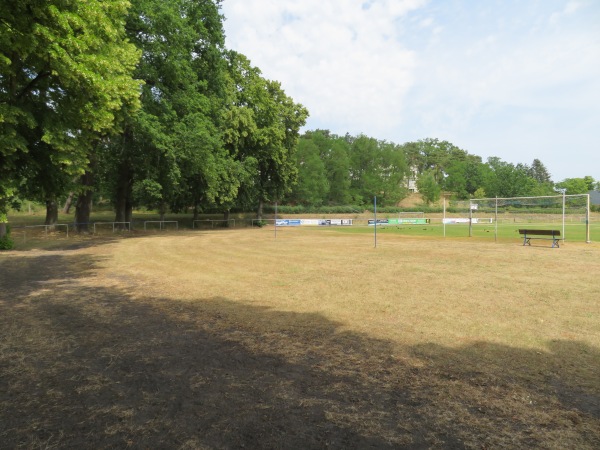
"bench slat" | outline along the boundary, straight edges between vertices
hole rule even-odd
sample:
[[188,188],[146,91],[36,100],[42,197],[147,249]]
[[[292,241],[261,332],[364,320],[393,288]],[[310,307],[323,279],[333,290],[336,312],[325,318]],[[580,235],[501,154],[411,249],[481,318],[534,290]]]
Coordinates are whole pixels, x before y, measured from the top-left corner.
[[519,234],[533,235],[554,236],[560,236],[561,234],[559,230],[550,230],[530,229],[519,229]]

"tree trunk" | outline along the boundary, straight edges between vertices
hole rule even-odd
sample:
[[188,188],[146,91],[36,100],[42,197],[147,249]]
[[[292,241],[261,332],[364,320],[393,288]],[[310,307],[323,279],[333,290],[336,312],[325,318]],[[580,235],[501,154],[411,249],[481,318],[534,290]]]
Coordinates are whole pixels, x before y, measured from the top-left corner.
[[54,198],[50,198],[46,200],[46,212],[45,225],[55,225],[58,221],[58,201]]
[[5,238],[8,232],[7,226],[8,222],[7,211],[8,213],[8,206],[6,202],[3,202],[0,198],[0,239]]
[[125,216],[126,222],[129,222],[129,231],[133,230],[133,220],[132,216],[133,208],[133,204],[132,202],[129,198],[127,202],[126,201]]
[[196,203],[196,205],[194,205],[193,214],[193,221],[199,220],[199,216],[200,210],[199,212],[199,207]]
[[228,210],[224,211],[224,225],[225,227],[229,227],[229,224],[230,212],[231,211]]
[[[115,204],[115,222],[131,222],[132,212],[132,202],[133,176],[134,178],[133,170],[128,161],[123,161],[119,168]],[[124,229],[128,226],[124,224],[118,224],[118,229]]]
[[[133,186],[135,174],[131,160],[126,157],[119,164],[117,176],[117,185],[115,195],[115,222],[129,222],[129,229],[131,230],[133,226],[132,220],[133,200]],[[129,147],[133,139],[132,129],[128,127],[124,130],[122,143],[123,147],[123,154],[127,155]],[[119,224],[119,229],[127,229],[127,224]]]
[[263,216],[263,209],[264,203],[262,199],[260,199],[259,202],[257,213],[257,218],[258,220],[262,220]]
[[160,221],[164,221],[167,208],[167,206],[165,202],[161,202],[159,208],[159,217]]
[[93,180],[91,172],[86,172],[81,178],[81,184],[83,185],[85,190],[79,195],[76,204],[75,217],[76,231],[80,233],[89,233],[89,224],[92,205],[92,198],[93,196],[92,185]]
[[69,214],[73,199],[74,195],[74,193],[73,192],[69,192],[69,194],[65,202],[65,204],[62,210],[63,213],[65,214]]

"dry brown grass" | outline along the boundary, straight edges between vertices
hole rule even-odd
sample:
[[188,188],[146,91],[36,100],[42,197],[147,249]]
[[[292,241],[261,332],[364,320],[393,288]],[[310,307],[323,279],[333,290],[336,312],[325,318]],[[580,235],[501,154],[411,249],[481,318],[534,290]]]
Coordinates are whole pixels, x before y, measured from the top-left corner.
[[75,250],[14,252],[0,256],[0,411],[0,439],[13,447],[60,447],[275,448],[525,448],[600,448],[600,247],[596,244],[569,244],[557,249],[467,240],[442,240],[384,235],[375,250],[371,236],[339,234],[328,230],[283,229],[275,239],[271,229],[174,234],[109,241],[85,241]]

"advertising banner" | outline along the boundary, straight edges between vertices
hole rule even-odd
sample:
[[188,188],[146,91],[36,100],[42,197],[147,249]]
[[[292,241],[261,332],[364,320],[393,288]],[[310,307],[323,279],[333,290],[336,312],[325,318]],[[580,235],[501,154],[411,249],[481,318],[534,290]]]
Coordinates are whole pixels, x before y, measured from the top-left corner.
[[390,225],[411,224],[428,224],[430,223],[430,219],[422,218],[402,218],[400,219],[389,219],[389,223]]
[[457,224],[468,223],[471,221],[472,224],[476,224],[483,223],[487,224],[489,223],[493,223],[493,219],[491,218],[471,218],[473,219],[465,218],[444,218],[443,221],[444,224]]
[[[377,225],[388,225],[389,223],[389,219],[377,219]],[[368,221],[368,225],[370,226],[374,226],[375,224],[375,220],[373,219],[369,219]]]
[[469,223],[470,219],[468,218],[444,218],[443,221],[444,224],[456,224]]
[[319,221],[319,225],[324,226],[348,226],[352,225],[352,219],[320,219]]
[[352,219],[276,219],[276,226],[284,227],[287,226],[349,226],[353,224]]
[[276,222],[276,226],[300,226],[301,224],[301,220],[299,219],[278,219]]

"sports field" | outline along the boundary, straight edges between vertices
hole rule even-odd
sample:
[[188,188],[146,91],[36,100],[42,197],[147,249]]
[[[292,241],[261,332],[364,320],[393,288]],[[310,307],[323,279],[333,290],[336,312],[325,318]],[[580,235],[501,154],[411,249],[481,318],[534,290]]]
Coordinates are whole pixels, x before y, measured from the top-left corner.
[[[558,230],[560,234],[560,240],[567,242],[588,242],[588,231],[585,223],[566,223],[563,230],[562,223],[550,223],[542,221],[538,222],[519,222],[499,223],[496,227],[496,223],[484,224],[473,224],[469,230],[469,224],[454,224],[444,226],[441,222],[419,225],[380,225],[376,228],[378,233],[439,238],[462,238],[467,237],[478,238],[506,243],[523,241],[523,237],[519,233],[520,229]],[[374,226],[357,226],[337,228],[337,230],[345,233],[374,234]],[[600,242],[600,223],[593,222],[589,227],[589,241]],[[545,245],[540,241],[536,241],[535,245]]]
[[563,448],[595,449],[600,447],[600,243],[568,242],[554,250],[543,240],[525,248],[517,236],[503,240],[402,235],[382,229],[375,249],[372,232],[349,232],[343,229],[283,228],[258,228],[59,240],[50,248],[0,253],[0,440],[6,448],[398,448]]

